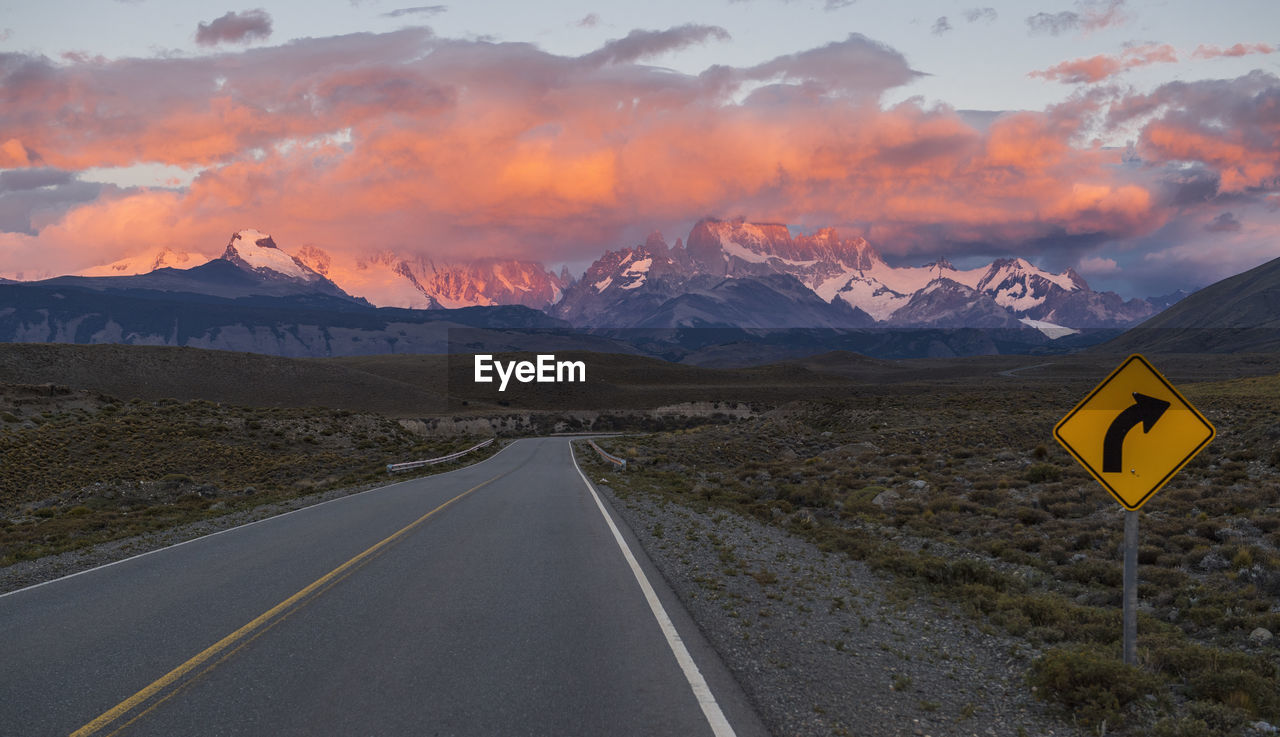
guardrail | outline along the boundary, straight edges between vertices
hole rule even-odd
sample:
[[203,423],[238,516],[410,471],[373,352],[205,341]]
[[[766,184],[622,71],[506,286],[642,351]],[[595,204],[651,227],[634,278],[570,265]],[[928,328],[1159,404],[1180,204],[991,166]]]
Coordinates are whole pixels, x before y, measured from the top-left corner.
[[627,467],[627,463],[626,459],[620,458],[612,455],[602,449],[592,440],[587,440],[590,445],[601,457],[625,471]]
[[491,438],[472,447],[452,454],[436,458],[395,464],[387,464],[387,472],[393,473],[429,465],[432,465],[449,461],[471,452],[487,446],[493,443],[493,439]]

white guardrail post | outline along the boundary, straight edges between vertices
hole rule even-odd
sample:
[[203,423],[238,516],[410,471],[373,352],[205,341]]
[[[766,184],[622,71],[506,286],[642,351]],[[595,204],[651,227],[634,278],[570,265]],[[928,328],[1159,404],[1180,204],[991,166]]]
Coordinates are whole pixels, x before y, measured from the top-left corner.
[[472,447],[452,454],[436,458],[402,463],[392,464],[387,464],[387,471],[391,473],[449,461],[471,452],[492,444],[494,440],[491,438]]
[[620,458],[612,455],[602,449],[592,440],[588,440],[588,442],[591,446],[601,457],[619,467],[620,469],[625,471],[627,467],[627,463],[626,459]]

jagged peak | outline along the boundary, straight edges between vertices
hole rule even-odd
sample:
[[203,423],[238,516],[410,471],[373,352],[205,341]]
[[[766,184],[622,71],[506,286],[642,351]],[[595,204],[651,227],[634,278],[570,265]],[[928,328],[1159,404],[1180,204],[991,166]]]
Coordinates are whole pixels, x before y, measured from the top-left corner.
[[1067,278],[1081,290],[1086,291],[1091,291],[1091,290],[1086,280],[1077,272],[1073,268],[1069,268],[1062,274]]
[[242,229],[232,234],[222,258],[246,270],[261,272],[269,272],[289,278],[305,281],[324,279],[320,274],[297,258],[280,249],[270,235],[254,229]]
[[270,235],[251,228],[239,230],[233,233],[228,243],[228,247],[235,246],[237,241],[241,241],[243,245],[247,245],[256,246],[264,248],[273,248],[278,249],[278,245],[274,241]]
[[662,233],[655,230],[647,236],[643,246],[647,251],[655,255],[666,256],[670,249]]
[[952,263],[944,255],[936,260],[926,265],[926,267],[940,271],[944,270],[955,271],[956,269]]

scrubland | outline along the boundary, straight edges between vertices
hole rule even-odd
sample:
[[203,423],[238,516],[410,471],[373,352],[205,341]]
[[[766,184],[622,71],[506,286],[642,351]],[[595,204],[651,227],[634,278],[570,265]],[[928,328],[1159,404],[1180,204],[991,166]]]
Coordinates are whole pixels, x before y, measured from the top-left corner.
[[[752,420],[643,436],[603,439],[600,445],[630,461],[628,473],[608,476],[618,494],[641,494],[699,510],[725,510],[779,527],[826,549],[864,562],[910,596],[940,598],[968,614],[983,630],[1021,637],[1036,653],[1026,685],[1089,731],[1174,736],[1237,734],[1259,720],[1280,723],[1280,641],[1268,636],[1280,632],[1280,376],[1186,385],[1183,392],[1218,428],[1218,438],[1141,510],[1138,667],[1120,662],[1122,509],[1051,437],[1051,428],[1082,395],[1079,388],[988,384],[898,386],[887,392],[869,387],[832,400],[790,403]],[[729,560],[721,573],[771,579],[771,570],[737,570]]]
[[[388,481],[387,463],[436,457],[470,447],[477,438],[456,435],[431,437],[413,433],[399,422],[377,415],[343,410],[256,408],[217,404],[206,400],[116,400],[108,396],[56,387],[10,385],[0,393],[0,565],[28,560],[331,489],[359,489]],[[453,463],[427,467],[408,475],[434,473],[481,459],[498,450],[495,444]]]

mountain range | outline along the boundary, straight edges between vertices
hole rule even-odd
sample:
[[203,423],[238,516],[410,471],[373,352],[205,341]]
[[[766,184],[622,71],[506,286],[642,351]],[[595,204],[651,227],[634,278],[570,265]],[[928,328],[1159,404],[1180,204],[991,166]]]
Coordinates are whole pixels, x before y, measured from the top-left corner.
[[1054,275],[1022,259],[1000,259],[982,267],[960,271],[944,259],[921,267],[891,267],[863,237],[843,238],[832,228],[794,237],[785,225],[707,219],[696,224],[686,242],[671,247],[656,233],[642,245],[605,253],[550,309],[550,313],[575,325],[595,327],[695,327],[722,326],[790,328],[1037,328],[1054,338],[1083,329],[1126,327],[1157,312],[1147,300],[1124,300],[1113,292],[1094,292],[1074,270]]
[[[919,267],[893,267],[862,237],[843,238],[832,228],[795,236],[786,225],[705,219],[672,247],[656,232],[640,245],[606,252],[576,281],[564,270],[555,275],[536,262],[487,258],[452,265],[382,251],[345,262],[310,244],[289,255],[267,234],[250,229],[234,233],[221,258],[276,282],[334,296],[351,297],[379,307],[446,309],[473,306],[520,305],[537,309],[583,328],[913,328],[1038,329],[1053,339],[1085,329],[1125,328],[1154,314],[1183,295],[1162,296],[1160,304],[1091,290],[1083,278],[1070,269],[1060,274],[1042,270],[1024,259],[999,259],[979,268],[958,269],[944,259]],[[152,254],[81,272],[86,276],[141,274],[196,261],[191,255],[163,247]]]
[[[32,282],[0,281],[0,342],[116,343],[199,347],[293,356],[330,356],[406,353],[584,350],[651,355],[671,361],[714,366],[739,366],[839,350],[886,358],[1014,353],[1043,354],[1071,352],[1110,340],[1102,349],[1206,352],[1280,349],[1274,315],[1280,314],[1280,259],[1195,293],[1163,296],[1173,306],[1126,333],[1125,326],[1157,311],[1153,303],[1091,290],[1075,272],[1051,273],[1020,259],[1000,259],[984,267],[962,270],[942,261],[915,268],[891,267],[862,238],[842,239],[831,229],[793,236],[786,227],[706,219],[672,247],[657,233],[635,247],[606,252],[579,280],[493,260],[435,272],[441,281],[410,281],[394,269],[368,269],[370,283],[391,275],[410,285],[432,309],[379,307],[314,247],[288,254],[268,234],[249,230],[234,233],[220,257],[188,268],[162,267],[139,274],[126,273],[135,265],[186,259],[170,251],[106,272],[115,276],[67,276]],[[458,303],[481,300],[488,304],[449,308],[436,294]],[[493,303],[522,297],[545,307]],[[428,295],[425,284],[448,289]]]

